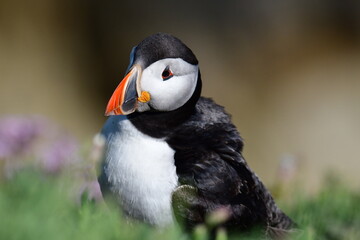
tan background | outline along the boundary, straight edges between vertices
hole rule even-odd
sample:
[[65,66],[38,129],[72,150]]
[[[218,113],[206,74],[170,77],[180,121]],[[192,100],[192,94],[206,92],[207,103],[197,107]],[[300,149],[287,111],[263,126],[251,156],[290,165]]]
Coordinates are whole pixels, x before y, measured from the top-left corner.
[[324,172],[332,169],[344,177],[349,184],[359,187],[360,135],[360,4],[355,1],[334,0],[330,1],[274,1],[270,4],[265,1],[183,1],[180,6],[179,1],[136,1],[48,1],[44,0],[28,1],[0,0],[0,114],[35,114],[44,115],[63,126],[85,143],[89,143],[106,119],[103,114],[108,99],[124,73],[131,48],[146,36],[159,31],[172,33],[184,41],[195,53],[199,59],[204,84],[203,95],[211,97],[227,109],[245,140],[245,155],[250,165],[267,184],[273,184],[276,178],[280,160],[295,160],[298,167],[298,181],[310,190],[318,188]]

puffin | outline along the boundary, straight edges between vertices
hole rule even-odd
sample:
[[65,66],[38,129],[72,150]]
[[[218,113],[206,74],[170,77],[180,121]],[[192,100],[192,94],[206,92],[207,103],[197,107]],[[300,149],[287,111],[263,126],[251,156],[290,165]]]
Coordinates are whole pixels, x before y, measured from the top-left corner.
[[192,50],[176,37],[165,33],[156,33],[146,38],[133,48],[130,54],[130,62],[124,77],[113,93],[106,108],[105,115],[109,116],[101,132],[106,140],[105,152],[98,181],[104,196],[110,195],[115,199],[127,217],[158,227],[165,227],[177,222],[182,223],[186,229],[192,229],[199,224],[204,223],[210,214],[219,210],[226,210],[226,219],[218,225],[232,231],[246,231],[255,227],[261,227],[268,236],[282,235],[294,227],[294,223],[276,204],[271,194],[257,176],[249,167],[242,154],[244,143],[229,114],[211,99],[201,96],[202,81],[198,61]]

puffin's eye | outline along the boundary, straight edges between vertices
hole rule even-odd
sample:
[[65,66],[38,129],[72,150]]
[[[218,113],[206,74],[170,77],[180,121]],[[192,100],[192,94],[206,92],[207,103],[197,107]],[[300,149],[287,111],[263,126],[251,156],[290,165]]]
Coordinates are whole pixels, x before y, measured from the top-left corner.
[[170,67],[166,67],[162,73],[162,79],[165,81],[169,79],[173,76],[173,74],[169,68]]

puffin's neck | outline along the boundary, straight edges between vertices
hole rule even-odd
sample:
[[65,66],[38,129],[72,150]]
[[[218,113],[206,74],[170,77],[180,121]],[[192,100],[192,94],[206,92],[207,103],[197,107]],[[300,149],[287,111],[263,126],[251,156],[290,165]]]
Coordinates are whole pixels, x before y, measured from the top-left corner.
[[202,84],[201,79],[200,72],[199,70],[197,85],[193,94],[189,101],[179,108],[175,110],[167,112],[152,111],[144,112],[136,112],[130,115],[129,114],[129,119],[135,127],[144,133],[148,135],[156,138],[160,138],[165,137],[169,135],[179,126],[184,122],[193,114],[195,110],[195,106],[197,102],[200,97]]

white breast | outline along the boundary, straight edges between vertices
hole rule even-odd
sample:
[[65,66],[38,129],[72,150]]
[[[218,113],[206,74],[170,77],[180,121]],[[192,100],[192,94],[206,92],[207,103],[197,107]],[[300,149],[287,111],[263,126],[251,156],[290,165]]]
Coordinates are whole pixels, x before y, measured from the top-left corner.
[[104,169],[110,185],[110,190],[116,195],[117,199],[122,206],[125,212],[134,218],[145,221],[151,224],[162,226],[169,224],[173,221],[171,202],[171,194],[178,184],[178,180],[174,163],[174,152],[163,139],[159,139],[153,138],[142,133],[135,128],[129,120],[122,116],[111,116],[104,127],[103,132],[107,138],[107,147],[105,167]]

